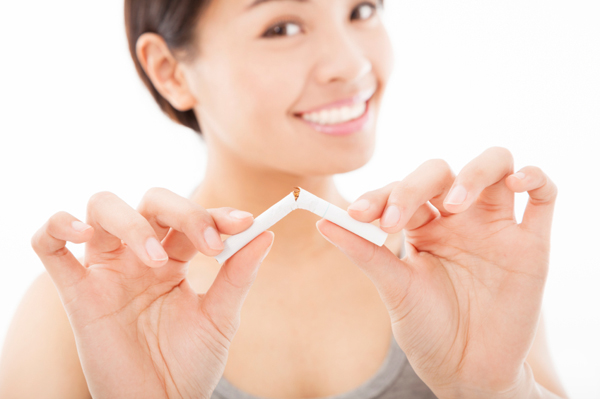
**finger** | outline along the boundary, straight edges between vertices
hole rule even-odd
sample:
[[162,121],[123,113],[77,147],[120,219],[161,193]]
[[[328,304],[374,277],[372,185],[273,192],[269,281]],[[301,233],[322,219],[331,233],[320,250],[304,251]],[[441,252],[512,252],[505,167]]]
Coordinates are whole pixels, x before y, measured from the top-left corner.
[[270,250],[274,241],[274,234],[270,231],[265,231],[256,237],[224,263],[213,283],[205,295],[202,305],[202,309],[224,335],[231,339],[237,330],[240,320],[240,314],[243,303],[256,277],[260,265]]
[[428,202],[420,206],[415,212],[412,217],[407,223],[404,227],[404,230],[408,230],[408,231],[417,229],[429,223],[433,220],[440,216],[440,212],[433,206]]
[[123,242],[146,265],[150,267],[160,267],[168,261],[168,255],[164,250],[153,228],[145,218],[114,194],[109,192],[100,192],[90,198],[87,211],[87,221],[95,230],[93,237],[86,244],[86,265],[96,259],[100,259],[124,249]]
[[348,231],[325,219],[320,219],[315,226],[324,237],[335,245],[355,264],[368,276],[375,286],[390,313],[401,311],[402,301],[407,291],[411,281],[411,270],[407,263],[399,259],[385,246],[378,246]]
[[73,255],[66,247],[66,242],[81,243],[85,242],[91,238],[93,234],[93,228],[83,223],[73,216],[65,212],[58,212],[51,217],[33,236],[31,240],[31,246],[41,260],[62,296],[65,290],[72,286],[85,277],[87,270]]
[[507,186],[514,192],[528,192],[529,198],[520,226],[527,230],[536,232],[545,237],[550,237],[554,208],[558,192],[557,186],[539,167],[531,166],[527,166],[516,173],[507,177],[506,182]]
[[[348,212],[354,219],[368,223],[380,218],[385,207],[387,199],[390,195],[392,191],[392,187],[386,187],[378,190],[372,191],[363,195],[356,200],[353,204],[358,204],[358,207],[348,208]],[[413,214],[409,221],[404,225],[404,229],[409,230],[416,229],[428,223],[440,215],[440,212],[428,202],[419,207]],[[382,227],[380,222],[381,228],[389,232],[401,231],[402,226],[391,229]],[[364,209],[364,211],[359,210]]]
[[[437,217],[438,212],[428,206],[422,206],[429,201],[432,205],[439,204],[454,180],[454,175],[448,164],[442,160],[436,159],[425,162],[403,180],[387,186],[383,189],[366,194],[360,199],[368,199],[371,204],[368,210],[370,217],[380,217],[380,228],[389,233],[397,233],[408,224],[412,229]],[[448,214],[442,206],[439,212],[444,216]],[[412,218],[416,219],[410,223]]]
[[513,173],[514,163],[512,155],[507,149],[500,147],[493,147],[486,150],[466,165],[457,176],[451,189],[443,203],[446,210],[453,213],[458,213],[468,209],[476,200],[479,207],[484,209],[497,210],[500,205],[505,209],[510,209],[511,216],[514,204],[514,194],[505,185],[505,177]]
[[384,208],[388,198],[393,189],[399,182],[396,181],[378,189],[370,191],[362,195],[347,208],[347,212],[355,219],[362,222],[369,223],[381,217],[383,207]]
[[[211,226],[205,228],[200,224],[196,223],[197,227],[193,230],[188,229],[181,232],[174,228],[169,233],[163,241],[163,246],[171,259],[187,262],[193,258],[198,251],[208,254],[208,250],[202,250],[202,243],[208,246],[211,239],[214,245],[219,245],[219,241],[216,240],[217,236],[221,244],[223,240],[220,233],[231,235],[239,233],[245,230],[251,226],[254,220],[252,214],[248,212],[242,211],[229,207],[209,209],[205,211],[211,216],[216,228],[218,234],[211,238],[211,232],[206,230]],[[193,233],[197,236],[201,235],[203,239],[195,240],[196,244],[192,243],[189,237],[193,237]],[[192,219],[187,223],[192,224]],[[223,247],[217,251],[220,253]]]
[[229,234],[235,234],[245,230],[251,226],[253,222],[252,214],[231,208],[219,208],[207,210],[199,205],[164,188],[152,188],[146,193],[138,207],[139,212],[150,224],[154,229],[159,239],[163,241],[163,246],[171,259],[187,262],[199,251],[209,256],[213,256],[221,252],[224,247],[220,233]]

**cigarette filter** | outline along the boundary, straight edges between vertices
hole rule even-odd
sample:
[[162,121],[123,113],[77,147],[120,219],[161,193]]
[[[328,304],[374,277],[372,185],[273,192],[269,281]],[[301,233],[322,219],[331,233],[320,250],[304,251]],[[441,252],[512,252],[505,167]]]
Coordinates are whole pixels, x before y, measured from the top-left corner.
[[354,219],[344,210],[296,186],[295,190],[274,205],[258,216],[247,230],[231,236],[224,241],[224,250],[215,257],[219,264],[223,263],[256,237],[282,219],[295,209],[304,209],[316,214],[346,229],[379,246],[383,245],[387,238],[388,234],[376,226],[371,224],[358,221]]

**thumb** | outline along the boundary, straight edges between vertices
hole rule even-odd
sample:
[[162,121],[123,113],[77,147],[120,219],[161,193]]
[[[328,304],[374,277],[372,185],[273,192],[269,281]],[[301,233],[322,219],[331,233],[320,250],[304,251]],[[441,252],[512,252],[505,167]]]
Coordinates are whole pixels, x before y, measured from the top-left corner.
[[225,262],[219,271],[213,283],[206,293],[201,305],[208,314],[217,327],[223,327],[237,325],[243,303],[256,277],[260,265],[272,247],[274,240],[274,233],[270,231],[264,231]]
[[391,315],[398,311],[407,292],[411,279],[411,268],[396,256],[385,246],[378,246],[347,230],[325,219],[321,219],[316,225],[318,230],[325,238],[336,246],[355,264],[365,273],[374,284]]

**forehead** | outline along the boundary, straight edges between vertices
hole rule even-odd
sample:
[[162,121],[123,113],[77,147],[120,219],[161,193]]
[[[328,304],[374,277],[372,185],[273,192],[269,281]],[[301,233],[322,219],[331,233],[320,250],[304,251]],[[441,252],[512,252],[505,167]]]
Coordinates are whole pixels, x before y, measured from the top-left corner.
[[[241,17],[245,15],[254,15],[254,11],[265,9],[270,9],[269,5],[280,5],[309,4],[327,6],[334,6],[338,3],[352,2],[350,0],[207,0],[206,7],[202,15],[212,14],[211,20],[218,19],[217,14],[226,21],[234,17]],[[377,0],[374,2],[383,7],[384,0]]]
[[[217,19],[217,15],[228,19],[232,17],[241,16],[248,14],[251,15],[255,13],[253,11],[269,8],[268,4],[292,4],[315,3],[322,1],[320,0],[207,0],[202,16],[212,15],[208,19],[212,20]],[[334,3],[334,0],[326,0],[324,1]]]
[[244,7],[247,9],[251,9],[265,3],[285,2],[289,2],[304,3],[311,1],[309,0],[249,0],[251,1],[245,0],[241,0],[243,1],[247,3],[249,3]]

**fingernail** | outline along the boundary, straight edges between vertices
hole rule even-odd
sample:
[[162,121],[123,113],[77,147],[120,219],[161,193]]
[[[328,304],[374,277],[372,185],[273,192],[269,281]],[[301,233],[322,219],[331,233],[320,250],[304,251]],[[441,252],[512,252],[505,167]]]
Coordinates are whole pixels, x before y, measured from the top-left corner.
[[459,205],[463,203],[466,199],[467,195],[467,191],[462,185],[458,185],[453,188],[452,188],[450,192],[446,198],[445,203],[451,205]]
[[525,174],[522,172],[518,172],[512,175],[516,177],[519,179],[523,180],[525,178]]
[[251,213],[243,211],[237,210],[235,210],[229,213],[230,216],[236,219],[244,219],[249,217],[253,217],[253,215]]
[[167,254],[158,240],[154,237],[150,237],[146,242],[145,246],[148,254],[151,259],[155,261],[163,261],[169,258]]
[[91,228],[91,226],[82,222],[78,221],[73,221],[71,224],[73,229],[79,232],[82,232],[86,230]]
[[367,210],[370,206],[370,202],[366,199],[362,199],[357,201],[352,204],[347,208],[348,210],[363,211]]
[[259,262],[259,264],[262,263],[269,253],[274,243],[274,239],[273,241],[266,251],[265,252],[263,256],[261,258]]
[[[334,243],[321,232],[318,228],[318,227],[317,225],[317,229],[322,236],[323,238],[336,247],[339,247]],[[319,221],[315,224],[318,225]]]
[[400,212],[397,206],[393,205],[390,205],[386,210],[381,220],[381,226],[384,227],[392,227],[396,225],[399,221],[400,219]]
[[223,242],[220,237],[216,230],[212,227],[207,227],[204,232],[204,237],[207,244],[211,249],[216,250],[220,250],[224,248]]

